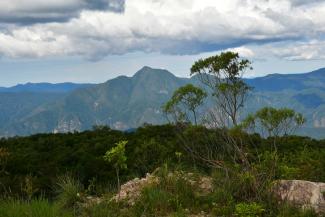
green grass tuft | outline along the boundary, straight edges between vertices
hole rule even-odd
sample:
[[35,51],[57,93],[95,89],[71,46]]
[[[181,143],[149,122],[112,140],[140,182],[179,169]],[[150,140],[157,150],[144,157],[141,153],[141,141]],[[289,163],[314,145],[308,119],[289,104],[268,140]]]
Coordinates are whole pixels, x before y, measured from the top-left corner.
[[72,217],[73,215],[67,211],[60,209],[60,207],[56,204],[51,204],[48,200],[42,199],[34,199],[29,202],[24,201],[14,200],[1,201],[0,204],[0,216],[3,217]]

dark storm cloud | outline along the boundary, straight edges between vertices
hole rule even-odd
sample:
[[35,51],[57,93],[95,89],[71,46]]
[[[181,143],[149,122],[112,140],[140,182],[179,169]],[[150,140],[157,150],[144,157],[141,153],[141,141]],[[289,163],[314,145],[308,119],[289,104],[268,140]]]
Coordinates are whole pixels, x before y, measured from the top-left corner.
[[292,0],[292,4],[296,6],[305,5],[315,3],[320,3],[325,2],[324,0]]
[[20,0],[1,0],[4,1],[0,5],[0,23],[14,24],[21,25],[31,25],[37,23],[61,22],[65,22],[71,19],[71,18],[78,17],[82,10],[110,11],[120,13],[124,12],[125,0],[74,0],[52,3],[56,0],[51,0],[46,4],[38,5],[39,1],[37,0],[25,0],[26,4],[21,4]]
[[111,1],[105,0],[86,0],[87,4],[87,8],[93,10],[108,10],[116,12],[123,12],[124,10],[125,4],[125,0],[109,0]]

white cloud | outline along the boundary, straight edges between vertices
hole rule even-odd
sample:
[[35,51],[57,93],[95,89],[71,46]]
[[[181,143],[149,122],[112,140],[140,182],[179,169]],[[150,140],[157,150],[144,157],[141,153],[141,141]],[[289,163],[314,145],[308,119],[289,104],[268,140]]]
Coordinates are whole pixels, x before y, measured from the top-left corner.
[[287,45],[283,45],[283,43],[277,44],[278,45],[272,47],[268,46],[271,53],[275,56],[289,60],[316,60],[325,59],[325,41],[312,40],[304,43],[302,42],[298,42]]
[[243,47],[239,47],[228,49],[226,50],[229,51],[235,52],[237,53],[241,56],[247,58],[251,58],[255,57],[255,54],[253,50],[247,47],[241,46]]
[[[83,10],[78,17],[62,23],[52,23],[36,24],[22,27],[18,26],[10,27],[0,32],[0,55],[12,57],[35,57],[69,55],[80,55],[89,58],[99,58],[108,54],[122,54],[136,51],[169,53],[174,54],[190,54],[211,51],[221,50],[234,47],[241,53],[249,57],[254,56],[255,50],[249,48],[252,44],[272,47],[275,42],[285,41],[283,49],[288,45],[288,51],[273,51],[274,55],[289,56],[293,41],[303,47],[303,42],[308,46],[317,47],[311,43],[316,39],[323,43],[321,38],[325,35],[325,6],[324,1],[314,1],[313,5],[305,1],[283,0],[229,0],[225,2],[210,0],[126,0],[124,13],[114,13],[106,11]],[[53,8],[50,4],[64,5],[65,9],[69,4],[73,5],[80,0],[71,0],[55,2],[51,0],[47,6]],[[305,53],[293,56],[321,56],[324,51],[320,50],[314,54],[304,52],[303,48],[295,53],[301,52]],[[28,2],[41,0],[24,0]],[[27,10],[27,5],[21,8]],[[29,10],[36,10],[34,7]]]

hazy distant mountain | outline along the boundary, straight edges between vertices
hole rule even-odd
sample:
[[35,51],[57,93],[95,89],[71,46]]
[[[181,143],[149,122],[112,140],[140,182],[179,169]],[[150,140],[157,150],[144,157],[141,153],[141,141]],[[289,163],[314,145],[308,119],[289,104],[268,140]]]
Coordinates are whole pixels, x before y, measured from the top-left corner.
[[[0,135],[6,136],[19,135],[25,135],[42,132],[64,132],[88,129],[95,125],[109,125],[114,128],[119,129],[126,129],[138,127],[144,123],[160,124],[166,122],[161,110],[162,104],[168,100],[175,89],[188,83],[198,83],[197,79],[180,78],[165,70],[144,67],[140,70],[132,77],[121,76],[101,84],[87,86],[67,93],[49,101],[45,100],[33,108],[32,104],[25,112],[18,115],[19,118],[7,119],[1,119]],[[255,87],[243,115],[255,111],[262,106],[287,107],[293,108],[302,113],[307,117],[308,123],[301,133],[317,137],[325,136],[325,69],[321,69],[310,73],[290,75],[282,75],[276,74],[254,79],[247,79],[246,82]],[[20,101],[20,106],[24,105],[24,101]],[[16,116],[13,111],[11,115]]]
[[[63,97],[63,94],[57,93],[25,93],[27,92],[19,93],[0,93],[0,128],[5,129],[9,125],[15,122],[18,122],[37,107],[42,104],[55,101]],[[20,133],[13,131],[11,135],[18,134]],[[4,132],[0,132],[0,136],[1,134]]]
[[77,89],[91,86],[93,84],[78,84],[67,82],[63,83],[54,84],[48,83],[33,83],[19,84],[15,86],[6,88],[4,87],[0,87],[0,92],[14,93],[21,92],[34,92],[39,93],[37,92],[46,93],[66,93]]
[[12,129],[8,135],[21,135],[20,131],[14,130],[16,122],[17,124],[29,114],[36,110],[40,106],[60,99],[67,95],[68,93],[78,89],[91,86],[88,84],[61,83],[58,84],[42,83],[28,83],[26,84],[21,84],[11,87],[6,88],[4,87],[0,87],[0,136],[8,134],[4,132],[9,132],[7,128],[11,128]]
[[318,70],[307,73],[297,74],[274,74],[268,75],[264,77],[260,77],[252,79],[245,80],[258,91],[271,91],[294,90],[300,90],[313,88],[317,88],[321,90],[325,90],[325,68],[323,68]]

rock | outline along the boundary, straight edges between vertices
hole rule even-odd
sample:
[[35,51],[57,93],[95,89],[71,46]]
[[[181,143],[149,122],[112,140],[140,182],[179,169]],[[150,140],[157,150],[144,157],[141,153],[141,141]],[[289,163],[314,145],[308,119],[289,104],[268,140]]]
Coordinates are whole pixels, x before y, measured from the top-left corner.
[[133,206],[135,202],[140,196],[141,192],[145,186],[147,186],[151,184],[157,184],[159,181],[157,177],[150,175],[152,174],[147,173],[145,178],[140,179],[138,178],[133,179],[122,185],[119,194],[115,195],[112,199],[112,200],[119,201],[124,201],[129,205]]
[[[111,200],[118,201],[125,201],[128,205],[133,206],[138,198],[139,198],[144,187],[154,184],[154,185],[159,184],[159,177],[155,176],[151,174],[147,173],[145,178],[140,178],[142,179],[136,178],[129,181],[121,186],[120,193],[114,196]],[[180,171],[172,173],[168,173],[168,177],[172,177],[185,179],[190,185],[197,187],[197,191],[202,194],[206,194],[210,193],[213,189],[213,183],[212,178],[205,176],[196,176],[192,173],[187,173]]]
[[213,188],[213,182],[212,178],[208,177],[201,177],[199,181],[199,187],[203,192],[208,193],[212,192]]
[[104,198],[99,197],[95,196],[85,195],[81,193],[78,193],[77,196],[79,197],[80,201],[78,202],[77,203],[78,206],[82,208],[87,208],[92,207],[101,203],[104,201]]
[[286,201],[297,207],[304,209],[313,209],[317,213],[325,213],[325,183],[318,183],[306,181],[296,180],[281,180],[276,182],[273,188],[273,191],[278,198],[282,201]]
[[211,177],[205,176],[198,175],[200,176],[198,176],[192,173],[186,173],[182,171],[176,171],[178,172],[171,173],[170,176],[174,176],[185,179],[189,184],[195,187],[197,187],[197,191],[203,194],[207,194],[212,192],[213,190],[213,180]]

